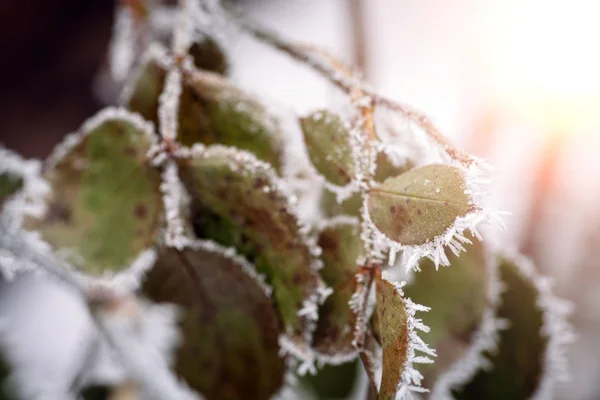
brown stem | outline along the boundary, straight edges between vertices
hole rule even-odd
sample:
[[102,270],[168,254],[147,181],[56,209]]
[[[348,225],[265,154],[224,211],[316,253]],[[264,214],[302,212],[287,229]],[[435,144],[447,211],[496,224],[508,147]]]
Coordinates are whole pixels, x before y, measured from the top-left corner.
[[408,105],[402,104],[380,95],[369,88],[353,74],[341,73],[341,71],[352,71],[352,69],[326,52],[307,46],[296,45],[280,39],[276,34],[244,21],[237,20],[238,24],[258,40],[284,52],[296,60],[312,68],[340,89],[350,95],[354,94],[358,91],[362,93],[363,97],[370,97],[374,105],[378,105],[398,113],[419,127],[453,159],[469,166],[475,161],[470,155],[452,145],[440,132],[426,115]]
[[354,64],[362,73],[367,81],[370,75],[368,66],[365,18],[364,0],[349,0],[348,7],[351,23],[351,31],[350,33],[353,39],[354,53]]

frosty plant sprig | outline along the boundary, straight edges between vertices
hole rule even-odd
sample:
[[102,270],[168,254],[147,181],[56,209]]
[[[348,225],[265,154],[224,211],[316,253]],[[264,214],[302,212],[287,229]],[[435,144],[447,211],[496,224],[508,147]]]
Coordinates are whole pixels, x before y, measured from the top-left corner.
[[[318,48],[291,43],[224,10],[217,2],[188,0],[175,5],[130,0],[119,5],[110,59],[114,83],[123,86],[119,106],[104,108],[58,145],[39,174],[6,150],[0,163],[0,203],[3,207],[0,267],[7,270],[42,269],[75,287],[85,298],[103,341],[121,356],[109,383],[94,374],[94,363],[106,349],[93,347],[72,388],[84,397],[99,385],[107,392],[133,391],[143,398],[267,399],[292,393],[311,379],[297,381],[295,375],[318,374],[321,367],[360,360],[369,381],[369,398],[391,399],[433,395],[443,398],[480,398],[501,389],[527,397],[551,392],[562,368],[564,344],[569,340],[564,308],[530,266],[482,243],[478,227],[483,222],[499,223],[497,216],[482,205],[483,163],[451,145],[424,114],[377,94],[350,68]],[[313,70],[334,87],[341,101],[298,115],[245,89],[236,79],[235,41],[249,37]],[[531,364],[521,366],[525,381],[507,379],[513,359],[496,352],[526,352]],[[521,310],[513,306],[510,289],[528,303]],[[177,314],[179,339],[175,339],[172,322]],[[497,374],[482,371],[491,364]],[[156,342],[151,332],[164,332]]]

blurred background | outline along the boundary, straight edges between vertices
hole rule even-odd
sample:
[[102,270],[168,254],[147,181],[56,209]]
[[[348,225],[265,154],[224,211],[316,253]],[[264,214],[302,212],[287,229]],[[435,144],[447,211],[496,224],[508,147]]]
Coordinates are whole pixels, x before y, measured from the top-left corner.
[[[293,39],[319,45],[362,69],[366,80],[384,94],[425,111],[444,133],[469,152],[486,159],[495,167],[490,205],[513,213],[506,220],[509,230],[500,240],[530,256],[543,272],[554,278],[556,293],[577,305],[571,321],[580,334],[569,354],[574,378],[559,398],[589,400],[600,398],[600,270],[600,58],[597,43],[600,33],[600,4],[591,0],[322,0],[236,0],[236,4],[251,17]],[[105,88],[106,55],[112,27],[114,1],[4,0],[0,9],[0,48],[4,59],[0,66],[0,143],[28,157],[45,157],[62,136],[72,131],[110,99]],[[324,83],[309,81],[295,75],[288,60],[261,55],[262,48],[252,43],[238,44],[242,69],[234,70],[235,78],[251,89],[259,90],[277,99],[290,99],[299,113],[327,98],[329,89]],[[68,304],[68,294],[56,294],[55,301],[39,300],[55,289],[41,289],[41,282],[23,283],[8,308],[14,312],[42,312],[50,317],[40,320],[35,328],[49,333],[31,346],[46,349],[61,334],[56,325],[68,324],[81,309]],[[75,328],[83,332],[87,327],[81,320]],[[75,349],[72,339],[64,349]]]

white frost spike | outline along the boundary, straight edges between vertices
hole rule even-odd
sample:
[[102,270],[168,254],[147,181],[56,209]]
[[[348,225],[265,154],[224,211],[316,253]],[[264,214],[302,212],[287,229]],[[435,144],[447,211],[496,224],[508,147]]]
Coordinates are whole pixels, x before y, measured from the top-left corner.
[[173,140],[177,137],[178,127],[178,119],[179,101],[181,94],[182,86],[182,75],[180,70],[176,68],[172,68],[168,73],[165,81],[165,85],[163,91],[159,97],[159,107],[158,111],[159,121],[159,131],[162,137],[168,139]]
[[431,398],[443,400],[453,400],[452,390],[466,384],[480,368],[486,369],[491,366],[489,361],[483,354],[497,350],[499,337],[498,332],[508,327],[507,321],[497,318],[496,313],[501,300],[500,296],[503,288],[498,275],[498,262],[490,250],[486,248],[486,263],[488,271],[487,283],[488,287],[487,296],[489,306],[485,311],[479,326],[473,337],[473,342],[460,358],[453,363],[443,374],[439,376],[432,389]]
[[315,375],[317,371],[315,364],[316,357],[312,349],[305,344],[296,342],[287,335],[284,334],[279,336],[278,342],[280,347],[280,356],[293,356],[289,360],[290,368],[296,371],[301,377],[309,373]]
[[[428,327],[424,325],[420,319],[415,318],[416,312],[427,312],[431,308],[414,303],[411,299],[404,296],[403,288],[407,282],[393,282],[387,279],[387,275],[385,270],[382,275],[382,279],[392,283],[399,294],[404,300],[405,311],[406,309],[408,337],[407,355],[402,374],[397,390],[396,400],[407,400],[412,399],[412,392],[428,392],[428,389],[421,387],[421,383],[423,378],[422,374],[415,368],[414,364],[433,363],[432,357],[436,357],[436,352],[427,346],[424,342],[418,335],[418,331],[429,331]],[[416,356],[416,350],[426,354],[426,356]]]
[[137,37],[135,23],[130,8],[126,6],[122,6],[117,8],[116,12],[112,38],[110,45],[109,59],[111,75],[115,82],[122,82],[127,78],[135,59]]
[[174,399],[191,400],[200,398],[174,376],[170,370],[171,354],[179,339],[179,335],[176,326],[177,313],[175,307],[164,305],[152,305],[130,297],[116,300],[116,307],[101,307],[94,315],[99,327],[105,335],[111,348],[115,349],[130,377],[140,384],[144,399]]

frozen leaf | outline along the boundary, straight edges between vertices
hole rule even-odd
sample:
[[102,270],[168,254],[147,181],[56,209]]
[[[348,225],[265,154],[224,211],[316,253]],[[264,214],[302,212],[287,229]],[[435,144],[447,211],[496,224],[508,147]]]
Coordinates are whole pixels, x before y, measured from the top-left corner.
[[447,231],[454,223],[457,218],[464,216],[474,209],[471,199],[465,192],[466,188],[464,176],[458,168],[445,165],[428,165],[386,180],[379,186],[371,189],[367,202],[369,214],[376,227],[390,239],[403,245],[420,245],[432,240]]
[[[382,375],[378,399],[406,399],[411,398],[410,392],[424,392],[428,391],[421,386],[423,376],[415,368],[415,364],[426,364],[434,362],[428,356],[435,357],[436,353],[418,336],[418,331],[427,332],[430,330],[421,320],[415,317],[416,311],[429,311],[429,308],[415,303],[410,299],[404,296],[402,289],[404,283],[398,284],[390,281],[383,276],[378,268],[375,272],[376,303],[375,310],[376,317],[372,321],[378,325],[377,331],[382,349],[382,356],[381,363]],[[427,355],[417,355],[416,350]]]
[[201,71],[197,71],[186,76],[185,83],[182,89],[179,110],[179,129],[177,139],[186,146],[190,146],[196,143],[201,143],[206,145],[217,144],[232,146],[251,152],[259,159],[269,163],[277,170],[281,169],[283,146],[279,123],[276,118],[269,114],[265,106],[248,94],[232,85],[222,77],[216,74]]
[[129,95],[125,103],[127,108],[142,115],[146,120],[151,121],[158,127],[158,119],[159,97],[164,87],[166,76],[166,71],[154,58],[149,58],[146,63],[141,68],[134,82]]
[[475,240],[473,245],[465,245],[466,251],[457,256],[446,250],[451,265],[437,270],[430,259],[424,259],[420,264],[421,271],[415,273],[413,281],[404,290],[406,295],[416,302],[430,307],[431,311],[422,315],[423,322],[430,327],[430,331],[422,334],[422,339],[437,351],[436,363],[423,365],[418,368],[424,376],[424,385],[430,387],[437,381],[438,376],[457,361],[474,342],[474,336],[480,325],[486,310],[489,306],[488,295],[488,276],[489,272],[485,250],[481,242]]
[[360,211],[363,203],[361,193],[356,193],[341,202],[337,202],[337,195],[325,188],[322,193],[321,202],[321,207],[323,212],[326,217],[334,217],[339,215],[360,216]]
[[190,158],[178,159],[180,178],[191,196],[191,211],[196,233],[199,237],[212,239],[223,245],[235,248],[256,266],[259,272],[265,274],[274,291],[274,298],[286,332],[304,336],[312,329],[316,314],[317,291],[323,285],[316,271],[320,264],[317,258],[318,248],[311,244],[290,205],[289,197],[282,192],[273,169],[248,153],[220,146],[212,146],[194,153]]
[[409,343],[408,320],[408,316],[405,308],[405,304],[401,294],[391,282],[383,279],[379,275],[376,280],[376,311],[379,324],[379,329],[382,348],[382,379],[379,394],[379,400],[392,400],[396,398],[396,394],[402,381],[402,375],[404,371],[408,356]]
[[334,184],[340,186],[344,186],[350,182],[355,174],[354,170],[353,151],[350,141],[350,136],[341,119],[336,115],[326,110],[320,110],[312,113],[307,116],[300,119],[301,126],[306,146],[310,159],[317,170],[321,174],[329,181]]
[[506,289],[501,296],[501,303],[498,310],[498,317],[508,320],[508,328],[499,332],[499,346],[496,353],[487,355],[491,362],[491,368],[487,370],[480,370],[476,376],[463,388],[455,391],[455,399],[528,399],[532,396],[541,382],[544,371],[544,357],[548,344],[548,339],[542,335],[543,311],[538,305],[540,294],[533,281],[524,275],[513,261],[504,258],[500,263],[500,278]]
[[321,275],[326,284],[333,289],[333,293],[329,296],[319,310],[319,318],[313,341],[314,348],[325,358],[340,360],[355,356],[356,351],[352,343],[354,338],[354,330],[356,322],[356,316],[349,306],[349,302],[356,289],[356,283],[355,276],[359,268],[357,261],[363,252],[363,248],[358,221],[342,221],[342,223],[332,224],[324,228],[319,235],[318,243],[322,250],[322,259],[324,264]]
[[226,75],[229,69],[229,62],[225,53],[214,39],[209,36],[204,36],[201,40],[193,43],[189,49],[189,53],[192,57],[194,61],[194,65],[198,68],[203,70],[215,72],[224,75]]
[[284,384],[285,360],[279,356],[278,338],[281,332],[276,310],[264,285],[247,271],[251,268],[246,261],[213,244],[204,242],[196,242],[181,250],[164,247],[158,250],[159,255],[156,264],[143,280],[142,293],[154,301],[174,303],[180,307],[182,313],[181,324],[182,344],[176,353],[175,371],[192,387],[208,399],[269,399]]
[[106,109],[85,123],[80,133],[69,137],[55,150],[44,176],[50,184],[52,191],[46,198],[46,212],[39,218],[31,218],[27,221],[26,228],[39,231],[42,238],[63,254],[71,263],[90,273],[116,272],[125,268],[144,250],[152,245],[161,223],[162,215],[162,203],[159,188],[161,175],[149,162],[147,153],[155,141],[151,128],[138,117],[119,109]]

